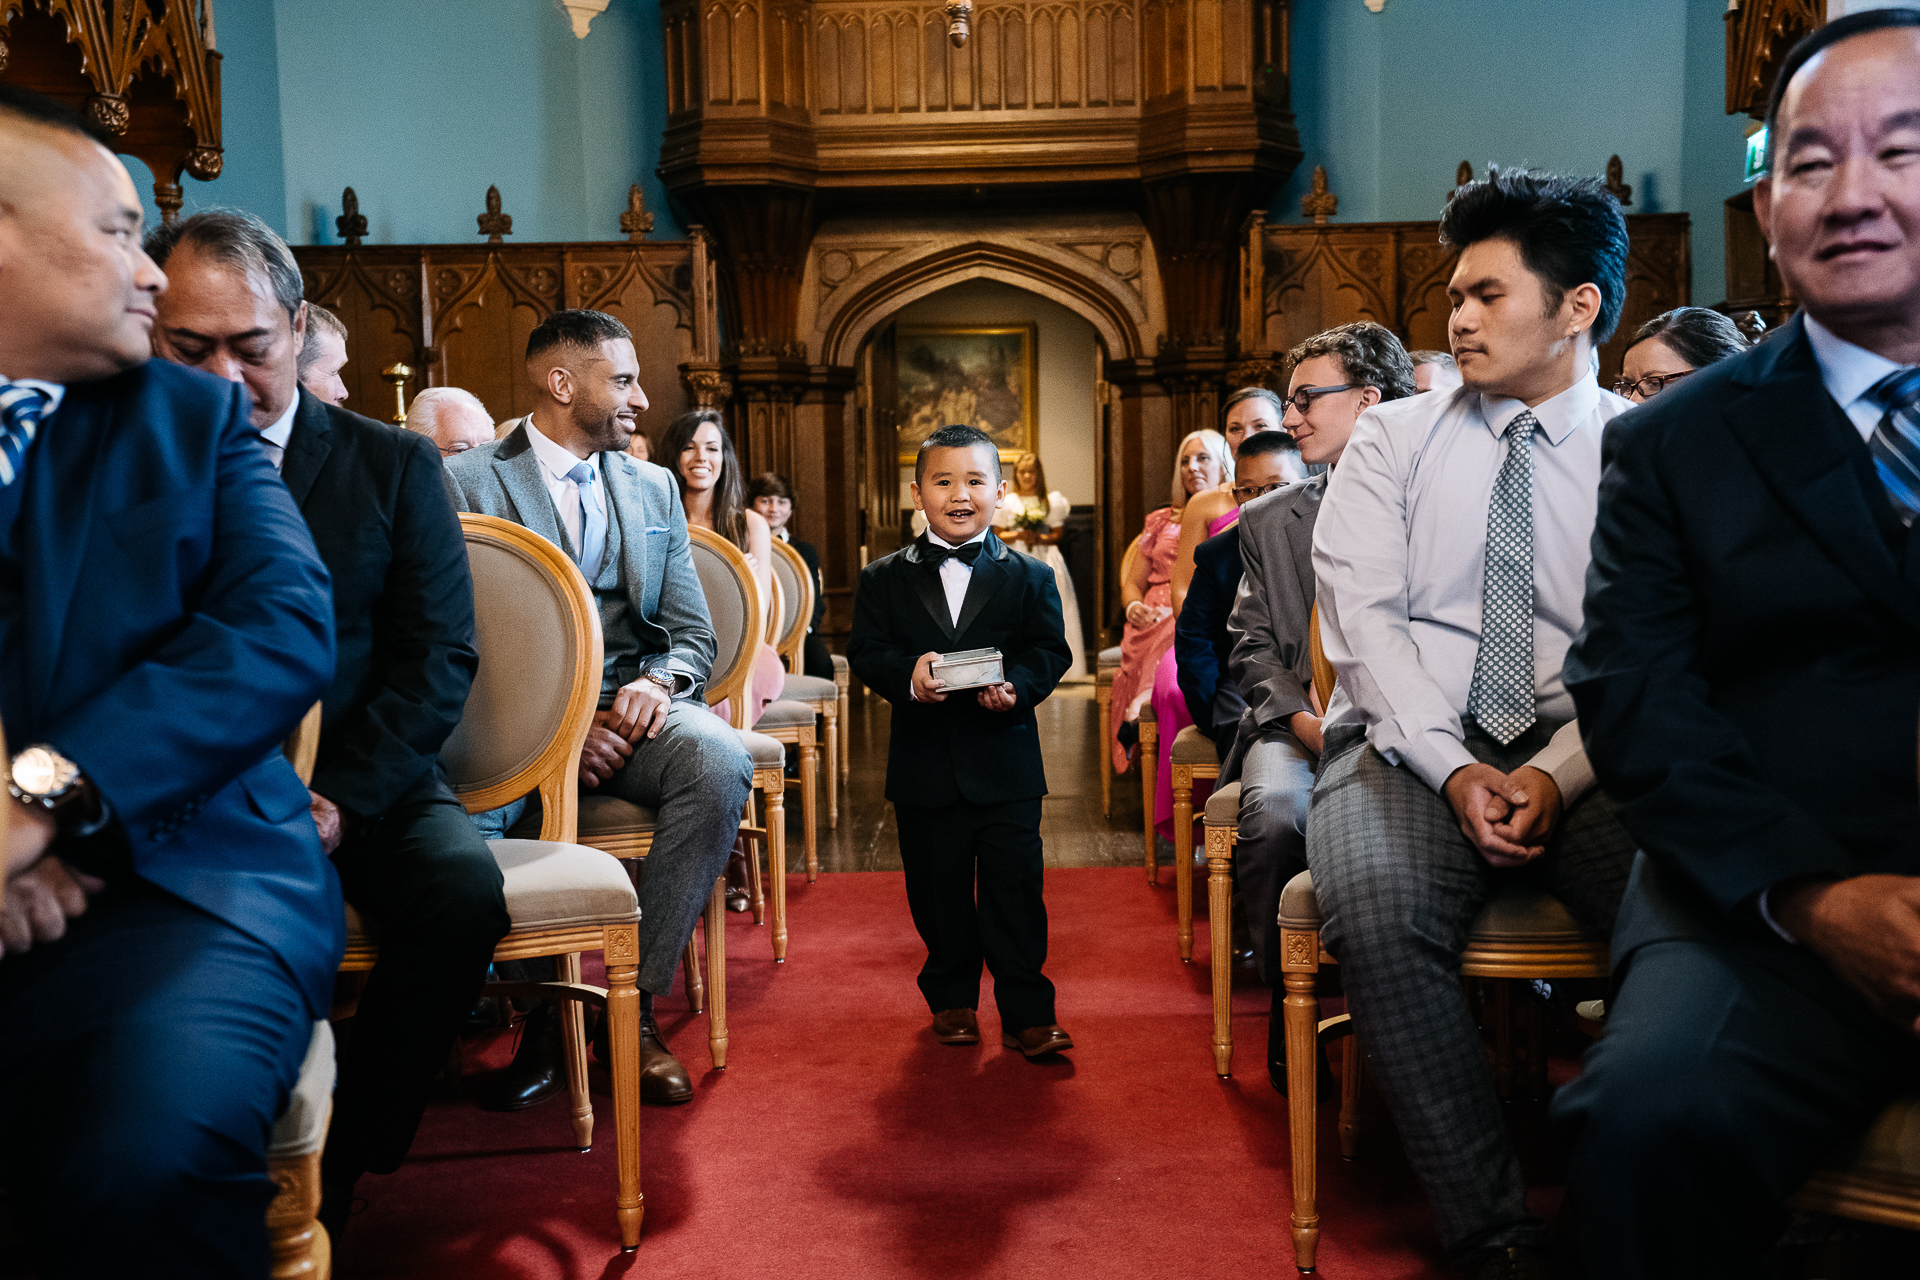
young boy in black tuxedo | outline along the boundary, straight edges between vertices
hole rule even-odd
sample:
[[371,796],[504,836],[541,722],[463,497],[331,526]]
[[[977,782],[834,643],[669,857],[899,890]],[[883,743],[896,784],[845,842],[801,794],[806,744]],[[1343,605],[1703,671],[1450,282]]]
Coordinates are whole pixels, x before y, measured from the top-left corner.
[[[997,450],[987,435],[970,427],[947,425],[928,438],[918,451],[913,497],[929,524],[926,535],[868,566],[861,575],[847,656],[853,673],[893,704],[886,796],[895,805],[910,910],[929,954],[917,981],[934,1015],[933,1032],[943,1044],[976,1044],[981,963],[991,971],[1005,1045],[1033,1058],[1073,1047],[1055,1020],[1053,984],[1041,973],[1048,945],[1039,818],[1046,787],[1033,707],[1050,694],[1072,661],[1053,573],[1044,563],[1013,552],[990,533],[991,519],[1006,490]],[[995,648],[1003,655],[1003,684],[946,693],[929,668],[943,652]]]

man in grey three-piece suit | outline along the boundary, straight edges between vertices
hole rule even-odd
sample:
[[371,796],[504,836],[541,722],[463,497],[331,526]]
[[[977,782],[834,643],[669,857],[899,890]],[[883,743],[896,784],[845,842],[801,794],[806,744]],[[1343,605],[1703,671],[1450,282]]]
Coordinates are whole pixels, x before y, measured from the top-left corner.
[[[653,996],[668,992],[676,964],[736,840],[738,821],[751,785],[751,762],[737,732],[707,709],[702,695],[717,645],[693,560],[684,509],[667,471],[625,454],[637,413],[647,407],[629,332],[604,313],[573,310],[550,315],[529,337],[526,359],[538,406],[503,439],[460,453],[445,464],[449,488],[459,509],[511,519],[557,544],[580,566],[598,604],[605,651],[600,706],[581,755],[580,785],[656,811],[658,832],[641,879],[642,1097],[649,1102],[680,1102],[691,1096],[690,1078],[661,1042],[652,1011]],[[562,1086],[557,1018],[549,1001],[531,1013],[520,1051],[494,1102],[501,1109],[521,1109],[556,1095]],[[524,801],[482,818],[491,835],[516,820]]]
[[[1251,940],[1263,977],[1275,990],[1269,1041],[1269,1070],[1277,1088],[1283,1088],[1280,949],[1276,910],[1287,880],[1307,868],[1304,832],[1321,743],[1321,713],[1311,702],[1310,618],[1316,592],[1311,543],[1329,475],[1325,472],[1243,505],[1238,526],[1244,574],[1227,627],[1235,639],[1229,667],[1247,702],[1237,740],[1238,759],[1223,767],[1223,780],[1239,777],[1242,787],[1234,872],[1251,921]],[[1379,325],[1363,322],[1316,334],[1289,353],[1291,376],[1284,425],[1297,439],[1304,462],[1328,468],[1337,462],[1360,414],[1377,403],[1414,394],[1413,368],[1397,337]]]

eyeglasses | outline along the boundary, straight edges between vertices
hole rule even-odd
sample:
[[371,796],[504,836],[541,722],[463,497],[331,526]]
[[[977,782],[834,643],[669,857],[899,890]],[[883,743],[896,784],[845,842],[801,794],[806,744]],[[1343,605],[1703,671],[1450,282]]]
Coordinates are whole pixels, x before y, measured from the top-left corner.
[[1304,416],[1309,410],[1314,400],[1325,395],[1348,390],[1358,389],[1365,384],[1343,384],[1311,387],[1302,387],[1289,396],[1284,400]]
[[1624,397],[1632,398],[1637,392],[1640,399],[1644,400],[1658,394],[1669,384],[1688,375],[1693,369],[1664,374],[1649,374],[1636,381],[1624,379],[1617,380],[1612,388],[1615,393]]
[[1288,482],[1283,480],[1261,485],[1235,485],[1231,491],[1237,502],[1243,504],[1284,486]]

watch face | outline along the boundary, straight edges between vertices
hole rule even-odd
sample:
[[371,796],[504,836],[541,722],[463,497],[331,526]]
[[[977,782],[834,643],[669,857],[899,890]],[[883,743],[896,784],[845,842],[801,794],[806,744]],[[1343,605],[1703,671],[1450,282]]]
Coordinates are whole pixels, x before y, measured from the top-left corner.
[[52,752],[40,747],[30,747],[20,753],[13,763],[12,776],[14,783],[23,791],[36,796],[47,796],[60,787],[61,762]]

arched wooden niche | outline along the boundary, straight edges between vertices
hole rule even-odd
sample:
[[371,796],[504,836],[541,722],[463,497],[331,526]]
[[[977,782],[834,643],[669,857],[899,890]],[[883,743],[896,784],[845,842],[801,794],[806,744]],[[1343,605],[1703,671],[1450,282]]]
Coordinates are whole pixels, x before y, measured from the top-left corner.
[[143,160],[155,177],[154,197],[166,222],[175,219],[182,204],[181,173],[208,182],[222,172],[219,53],[215,50],[211,0],[0,0],[0,80],[39,92],[84,114],[115,137],[117,150]]

